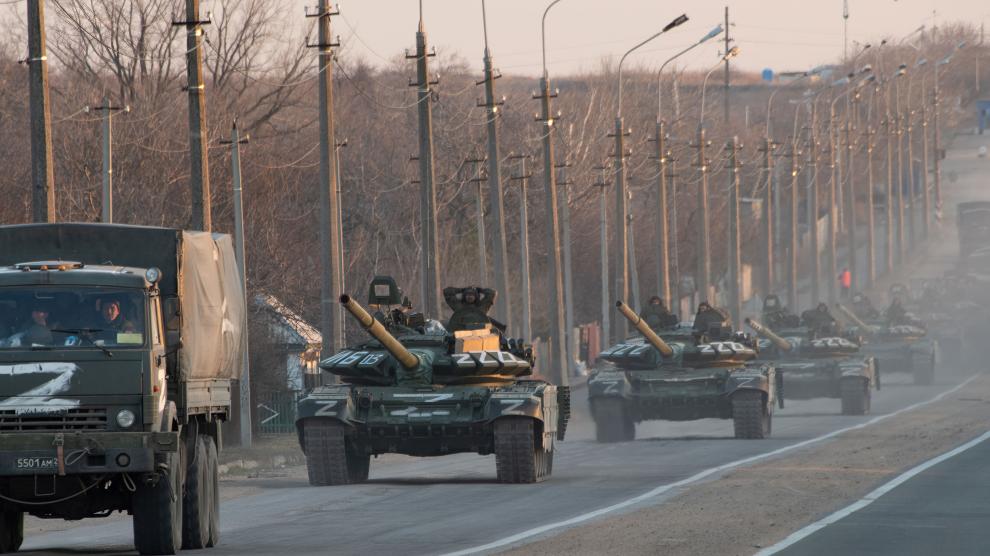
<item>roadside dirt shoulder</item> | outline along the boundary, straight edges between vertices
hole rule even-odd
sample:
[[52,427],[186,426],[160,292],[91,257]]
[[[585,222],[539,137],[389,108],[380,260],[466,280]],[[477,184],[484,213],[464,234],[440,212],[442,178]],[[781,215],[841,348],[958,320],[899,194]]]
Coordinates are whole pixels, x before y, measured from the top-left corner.
[[856,431],[850,431],[827,442],[764,463],[738,469],[712,481],[690,487],[681,494],[659,506],[640,510],[565,532],[557,536],[514,549],[509,554],[605,554],[621,545],[623,554],[708,555],[748,555],[779,540],[803,526],[853,502],[898,473],[980,435],[990,429],[990,376],[981,376],[945,399]]

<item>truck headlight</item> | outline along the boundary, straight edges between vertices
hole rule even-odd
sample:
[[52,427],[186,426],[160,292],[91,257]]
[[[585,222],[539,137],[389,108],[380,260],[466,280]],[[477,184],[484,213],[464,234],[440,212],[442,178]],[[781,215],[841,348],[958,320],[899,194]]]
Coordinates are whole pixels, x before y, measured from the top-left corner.
[[116,420],[118,425],[122,428],[129,428],[135,423],[136,417],[134,413],[127,409],[119,411],[116,415]]

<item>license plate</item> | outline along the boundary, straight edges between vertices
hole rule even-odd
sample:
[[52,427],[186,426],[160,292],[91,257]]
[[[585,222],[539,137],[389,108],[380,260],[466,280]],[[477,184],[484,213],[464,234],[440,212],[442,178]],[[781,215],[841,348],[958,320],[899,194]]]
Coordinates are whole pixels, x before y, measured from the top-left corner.
[[49,470],[57,468],[57,457],[24,457],[22,458],[16,458],[15,465],[16,469],[24,469]]

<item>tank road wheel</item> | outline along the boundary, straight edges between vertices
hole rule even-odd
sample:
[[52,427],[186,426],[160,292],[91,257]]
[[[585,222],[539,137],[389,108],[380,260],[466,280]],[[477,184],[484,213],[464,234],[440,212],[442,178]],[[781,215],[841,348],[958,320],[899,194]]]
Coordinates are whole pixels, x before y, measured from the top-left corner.
[[161,455],[159,463],[163,469],[155,485],[139,484],[132,498],[133,525],[135,546],[140,554],[149,555],[175,554],[181,548],[183,528],[183,490],[185,459],[185,443],[179,442],[179,452]]
[[934,384],[934,376],[935,368],[934,355],[925,353],[923,354],[914,354],[911,359],[911,363],[913,376],[913,383],[916,385],[921,385],[925,386]]
[[23,542],[24,513],[15,509],[4,506],[0,510],[0,553],[12,553],[17,552]]
[[347,426],[339,422],[322,419],[310,419],[304,422],[304,438],[306,449],[307,469],[310,484],[316,486],[342,485],[360,482],[367,480],[370,463],[370,455],[358,455],[349,445],[345,433]]
[[210,526],[210,502],[209,498],[210,480],[208,473],[208,457],[206,444],[203,435],[197,435],[186,469],[186,480],[183,504],[183,534],[182,549],[200,549],[206,547],[209,540]]
[[841,406],[841,411],[843,415],[864,415],[869,413],[871,404],[871,394],[869,384],[866,380],[857,380],[847,379],[840,382]]
[[769,437],[771,432],[771,415],[769,409],[764,401],[762,392],[743,390],[735,393],[732,397],[732,409],[735,438],[748,439],[763,439]]
[[215,439],[207,435],[205,439],[207,451],[207,465],[209,512],[209,535],[206,547],[215,547],[219,542],[220,532],[219,509],[220,494],[219,491],[219,468],[218,449]]
[[596,441],[605,443],[631,441],[635,439],[635,424],[629,415],[621,399],[610,398],[595,400],[593,410],[596,428]]
[[553,452],[544,450],[537,446],[534,419],[527,417],[510,416],[497,419],[494,424],[494,434],[497,476],[497,480],[502,483],[531,483],[543,481],[549,475],[552,468]]

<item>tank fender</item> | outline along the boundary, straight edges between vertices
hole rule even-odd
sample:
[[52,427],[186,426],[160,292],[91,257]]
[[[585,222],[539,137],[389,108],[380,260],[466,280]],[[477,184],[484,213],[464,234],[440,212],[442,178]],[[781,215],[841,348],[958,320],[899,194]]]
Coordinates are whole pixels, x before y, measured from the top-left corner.
[[559,421],[559,413],[557,387],[551,385],[547,385],[536,391],[505,391],[495,392],[489,397],[485,410],[486,420],[492,422],[500,418],[510,416],[521,416],[533,418],[535,422],[538,442],[543,449],[548,450],[552,449],[555,443]]
[[311,418],[323,418],[334,419],[350,425],[355,419],[357,407],[353,394],[349,388],[329,386],[314,388],[298,401],[296,423],[298,428],[303,420]]
[[746,370],[733,372],[729,374],[726,385],[725,394],[730,397],[740,391],[757,391],[763,393],[767,402],[771,408],[783,397],[779,395],[778,389],[783,387],[783,377],[778,375],[774,367],[768,366],[755,367],[750,365]]
[[625,372],[611,371],[600,371],[589,378],[587,385],[588,395],[589,399],[608,397],[626,397],[630,395],[632,387]]

